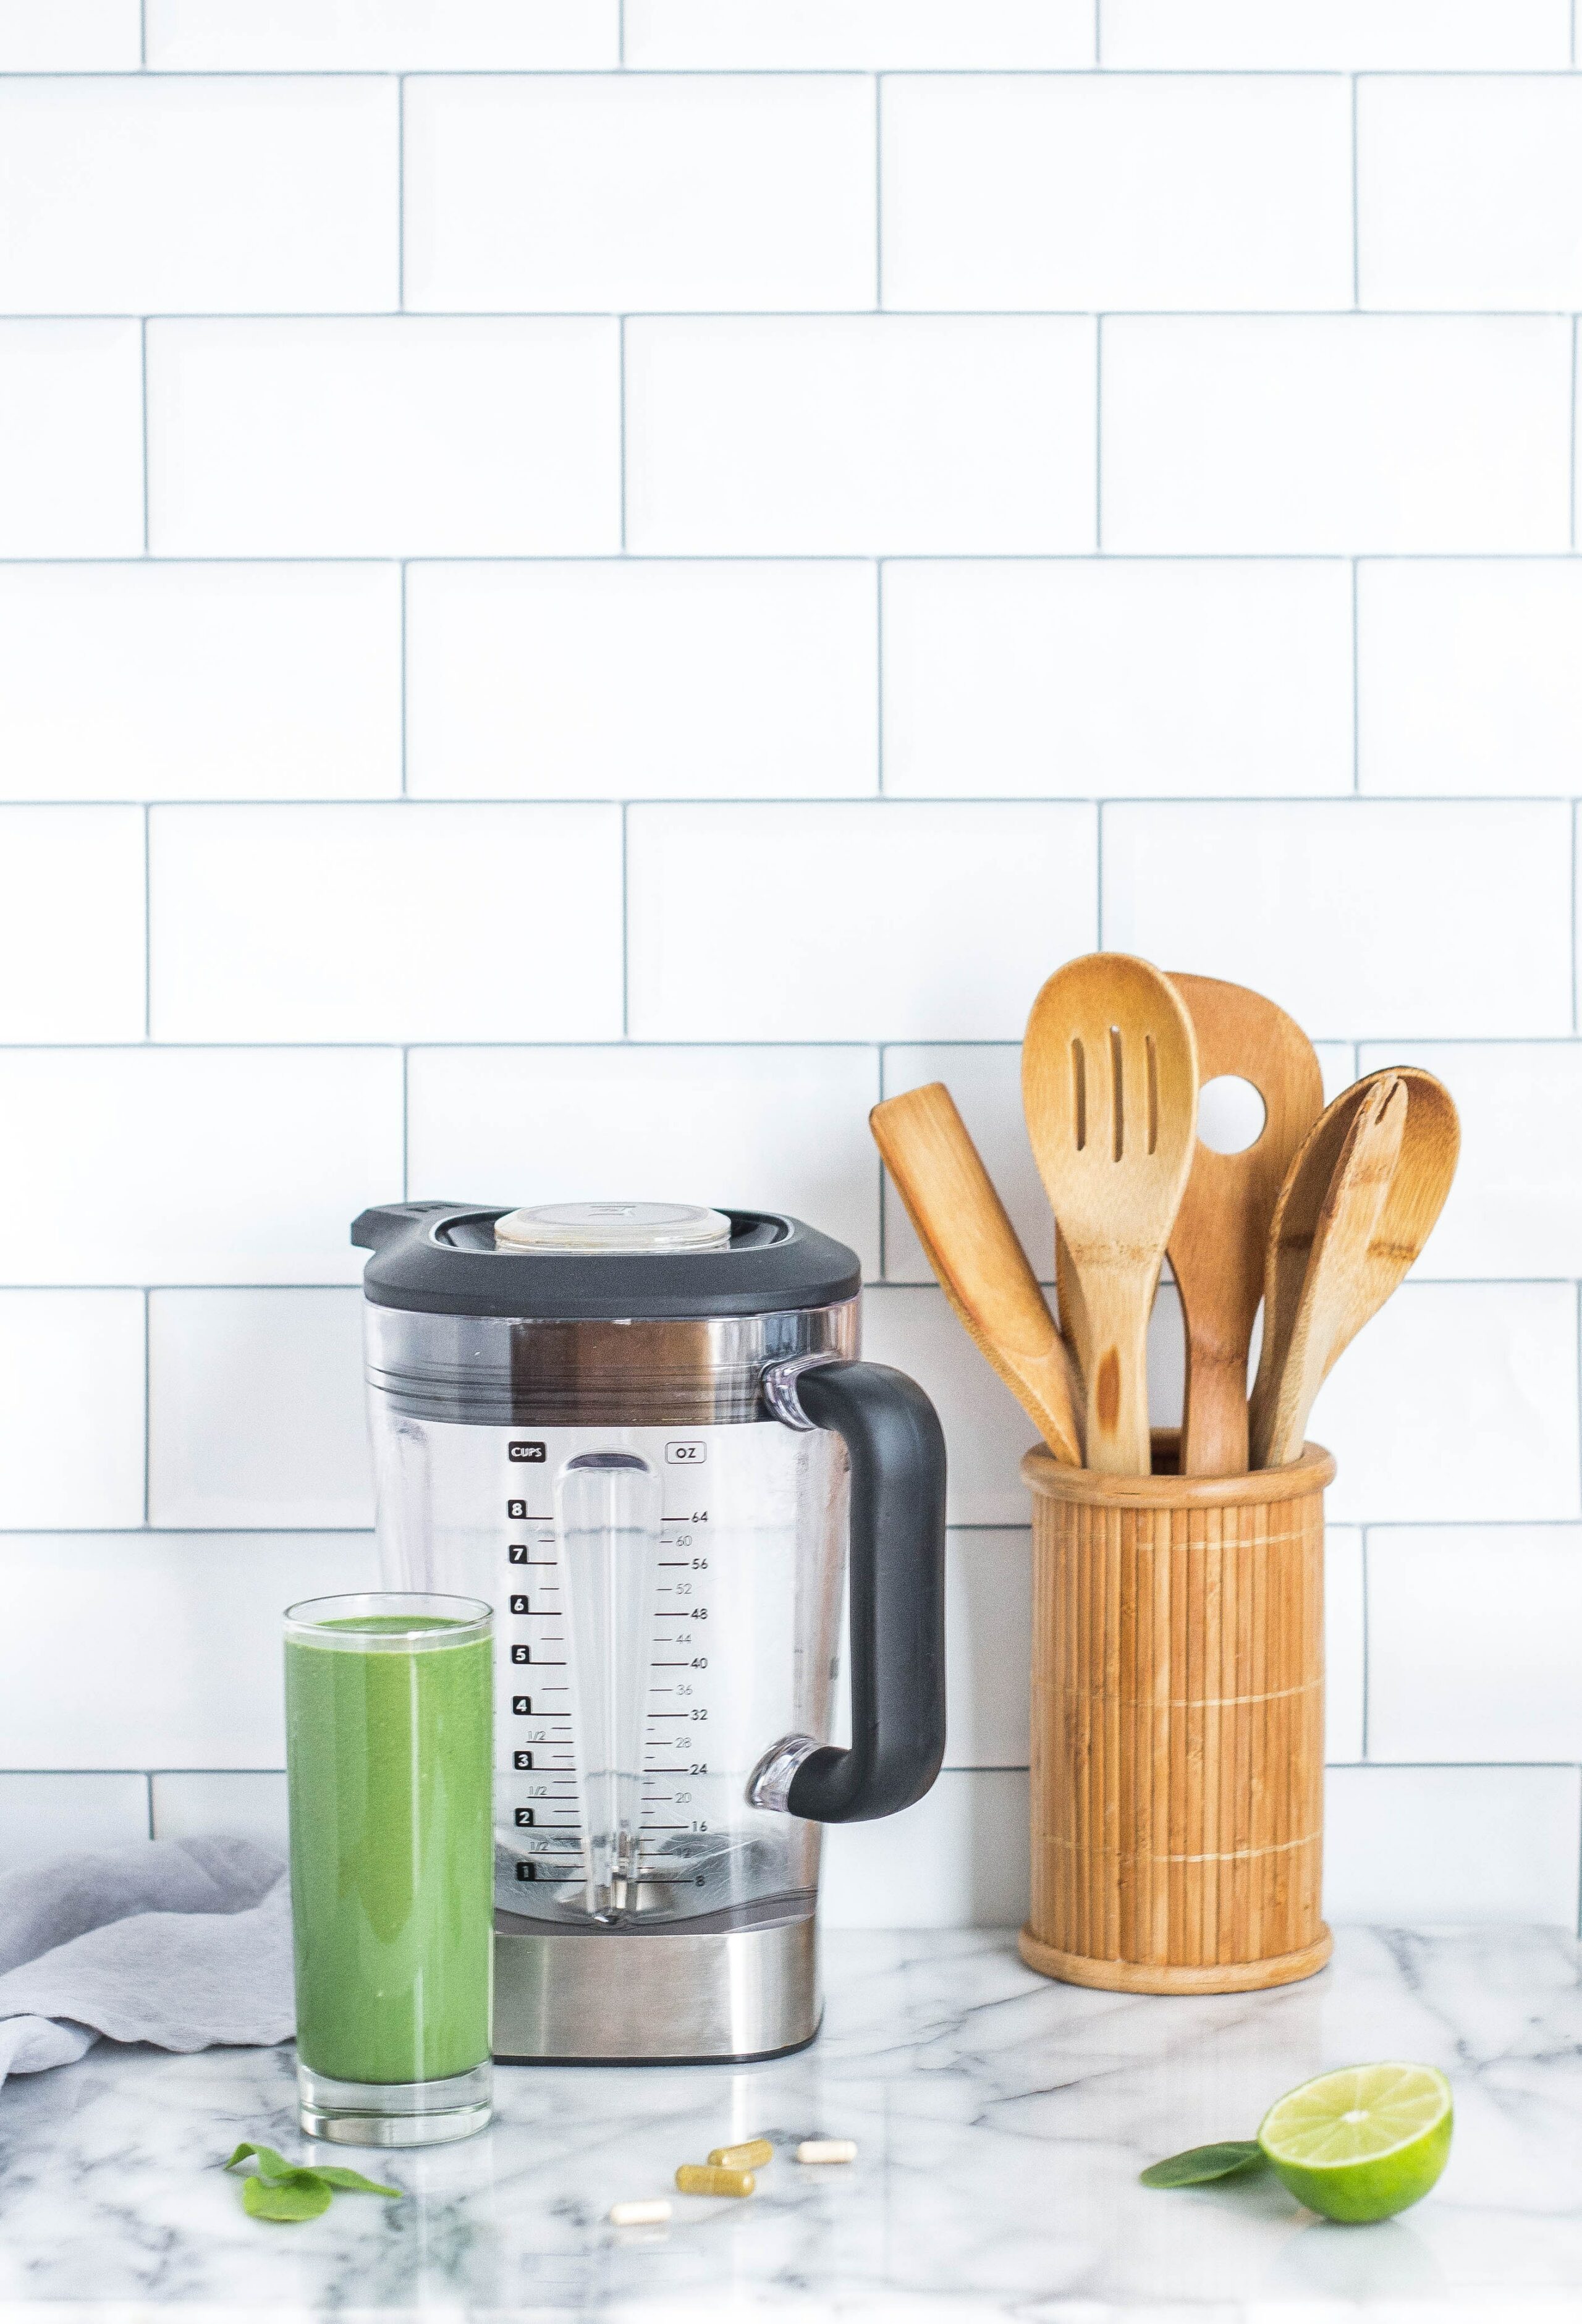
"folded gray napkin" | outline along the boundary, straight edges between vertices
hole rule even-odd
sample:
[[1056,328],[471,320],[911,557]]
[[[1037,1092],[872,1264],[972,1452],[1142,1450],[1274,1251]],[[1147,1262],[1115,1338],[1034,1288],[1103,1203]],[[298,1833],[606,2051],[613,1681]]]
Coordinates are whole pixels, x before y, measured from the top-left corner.
[[291,2036],[294,2022],[289,1887],[281,1858],[245,1840],[218,1837],[141,1845],[65,1858],[28,1870],[0,1874],[0,2078],[75,2061],[102,2035],[187,2052],[215,2044],[271,2045]]

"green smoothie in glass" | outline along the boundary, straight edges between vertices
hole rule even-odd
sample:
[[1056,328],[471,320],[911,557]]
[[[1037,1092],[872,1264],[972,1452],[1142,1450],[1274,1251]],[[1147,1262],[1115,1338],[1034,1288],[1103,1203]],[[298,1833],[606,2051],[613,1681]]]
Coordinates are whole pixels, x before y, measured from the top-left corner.
[[364,2144],[408,2144],[467,2135],[488,2119],[493,1908],[493,1651],[491,1611],[476,1600],[414,1594],[313,1600],[287,1611],[285,1691],[299,2072],[304,2127],[310,2135]]

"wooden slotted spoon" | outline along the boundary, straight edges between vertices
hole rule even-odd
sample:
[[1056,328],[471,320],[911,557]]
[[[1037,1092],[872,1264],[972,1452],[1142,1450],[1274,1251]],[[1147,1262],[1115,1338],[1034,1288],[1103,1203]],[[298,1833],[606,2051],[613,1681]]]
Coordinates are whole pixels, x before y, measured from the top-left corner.
[[1258,1090],[1266,1115],[1259,1136],[1241,1152],[1219,1153],[1198,1140],[1167,1251],[1182,1306],[1187,1350],[1180,1472],[1186,1475],[1225,1476],[1244,1473],[1249,1462],[1248,1360],[1253,1327],[1264,1288],[1265,1260],[1272,1216],[1290,1163],[1323,1109],[1322,1075],[1314,1047],[1294,1019],[1263,995],[1226,982],[1172,973],[1170,979],[1191,1016],[1198,1046],[1200,1088],[1220,1075],[1237,1075]]
[[1078,1290],[1087,1353],[1084,1441],[1088,1468],[1111,1473],[1150,1473],[1146,1346],[1148,1320],[1167,1241],[1193,1156],[1198,1065],[1190,1017],[1169,982],[1147,963],[1125,954],[1099,953],[1070,962],[1047,980],[1031,1011],[1022,1050],[1022,1095],[1032,1145]]
[[883,1102],[869,1113],[873,1135],[946,1296],[970,1336],[1018,1398],[1058,1460],[1081,1466],[1080,1439],[1066,1350],[1009,1218],[946,1086],[936,1082]]

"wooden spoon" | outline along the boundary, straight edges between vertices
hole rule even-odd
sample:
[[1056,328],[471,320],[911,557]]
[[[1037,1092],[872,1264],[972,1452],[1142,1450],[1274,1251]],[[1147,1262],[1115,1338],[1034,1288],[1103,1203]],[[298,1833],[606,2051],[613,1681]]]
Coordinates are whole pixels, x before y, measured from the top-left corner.
[[[1425,1245],[1450,1189],[1458,1154],[1459,1127],[1454,1100],[1438,1078],[1419,1066],[1398,1066],[1365,1076],[1340,1094],[1320,1117],[1289,1168],[1272,1221],[1266,1267],[1263,1349],[1252,1400],[1252,1445],[1257,1466],[1274,1465],[1278,1445],[1291,1443],[1291,1428],[1277,1418],[1283,1384],[1294,1377],[1292,1346],[1326,1199],[1355,1120],[1385,1084],[1399,1083],[1405,1093],[1405,1115],[1399,1156],[1365,1250],[1355,1266],[1344,1300],[1333,1305],[1327,1326],[1328,1347],[1312,1394],[1352,1339],[1398,1286]],[[1301,1449],[1300,1426],[1292,1448],[1281,1457],[1293,1459]],[[1300,1416],[1305,1428],[1311,1394]]]
[[1322,1075],[1314,1047],[1292,1017],[1257,992],[1217,980],[1172,973],[1170,980],[1188,1009],[1197,1038],[1200,1086],[1219,1075],[1238,1075],[1257,1089],[1266,1111],[1263,1130],[1252,1144],[1237,1153],[1221,1154],[1198,1141],[1167,1250],[1181,1302],[1187,1346],[1180,1469],[1185,1475],[1226,1476],[1244,1473],[1249,1465],[1248,1358],[1254,1323],[1262,1298],[1270,1228],[1287,1168],[1323,1108]]
[[1125,954],[1099,953],[1069,963],[1049,978],[1033,1004],[1022,1052],[1023,1101],[1032,1148],[1077,1282],[1087,1351],[1084,1441],[1088,1467],[1110,1473],[1150,1473],[1146,1347],[1148,1319],[1169,1235],[1193,1156],[1198,1065],[1190,1017],[1169,982],[1146,963]]
[[946,1296],[971,1337],[1019,1399],[1058,1460],[1081,1466],[1080,1441],[1066,1350],[1008,1216],[946,1086],[937,1082],[883,1102],[869,1113],[873,1135]]

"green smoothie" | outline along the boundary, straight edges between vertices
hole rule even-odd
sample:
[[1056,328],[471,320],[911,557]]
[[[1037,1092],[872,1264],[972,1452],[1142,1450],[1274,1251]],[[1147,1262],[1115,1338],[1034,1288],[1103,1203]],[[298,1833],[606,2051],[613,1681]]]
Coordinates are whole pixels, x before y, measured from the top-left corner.
[[299,2059],[315,2073],[357,2083],[416,2082],[462,2074],[489,2058],[493,1911],[492,1748],[493,1647],[476,1624],[428,1617],[371,1614],[311,1624],[305,1607],[287,1632],[285,1695]]

